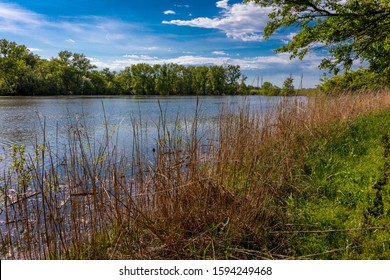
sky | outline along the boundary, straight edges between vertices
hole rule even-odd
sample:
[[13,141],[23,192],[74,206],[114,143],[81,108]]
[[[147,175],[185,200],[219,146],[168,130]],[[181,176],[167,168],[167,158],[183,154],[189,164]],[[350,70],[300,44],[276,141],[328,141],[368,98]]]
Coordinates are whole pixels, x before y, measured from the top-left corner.
[[28,0],[6,1],[0,0],[0,37],[26,46],[35,54],[48,59],[55,57],[63,50],[85,54],[95,66],[118,71],[136,63],[162,64],[167,63],[176,63],[186,65],[240,65],[242,72],[248,77],[247,83],[256,85],[262,81],[269,81],[281,87],[283,80],[292,75],[298,88],[303,74],[303,87],[313,87],[318,84],[323,72],[317,67],[323,57],[311,52],[301,61],[297,59],[291,60],[288,53],[274,53],[274,49],[288,42],[296,34],[296,30],[288,29],[280,30],[266,41],[263,37],[263,30],[267,22],[269,9],[250,3],[245,4],[237,0],[109,0],[76,0],[72,1],[54,0]]

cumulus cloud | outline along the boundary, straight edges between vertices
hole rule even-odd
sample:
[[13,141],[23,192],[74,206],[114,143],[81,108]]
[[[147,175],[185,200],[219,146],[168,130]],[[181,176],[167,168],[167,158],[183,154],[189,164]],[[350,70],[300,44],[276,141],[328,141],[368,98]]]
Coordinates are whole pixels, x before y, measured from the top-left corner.
[[76,43],[75,40],[71,39],[68,39],[64,41],[67,41],[65,42],[72,43]]
[[225,9],[229,9],[229,5],[228,4],[229,0],[224,0],[216,2],[216,6],[219,8]]
[[263,38],[263,30],[268,19],[268,15],[271,11],[271,8],[258,5],[251,2],[243,4],[240,3],[229,5],[229,0],[224,0],[216,2],[216,6],[222,10],[220,14],[214,18],[204,17],[200,17],[189,20],[177,20],[163,21],[163,24],[170,24],[174,25],[216,29],[223,31],[227,37],[244,41],[261,41]]
[[167,15],[174,15],[177,13],[175,11],[171,10],[168,10],[164,11],[164,14]]

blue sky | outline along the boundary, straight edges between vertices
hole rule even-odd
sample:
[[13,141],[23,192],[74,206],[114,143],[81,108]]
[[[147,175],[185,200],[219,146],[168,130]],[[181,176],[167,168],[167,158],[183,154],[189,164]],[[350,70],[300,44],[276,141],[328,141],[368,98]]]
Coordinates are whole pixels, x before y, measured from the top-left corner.
[[54,57],[62,50],[83,53],[96,65],[100,68],[108,67],[112,70],[120,70],[134,63],[177,63],[187,65],[222,65],[229,64],[240,65],[242,70],[248,77],[247,82],[257,84],[256,77],[262,77],[266,81],[281,85],[284,79],[291,74],[295,79],[295,85],[299,85],[301,74],[304,74],[303,87],[315,86],[323,73],[316,68],[322,58],[312,52],[302,61],[289,59],[289,54],[274,54],[273,49],[289,41],[294,34],[291,30],[281,30],[267,41],[263,40],[262,31],[267,21],[268,9],[251,3],[245,4],[236,0],[139,0],[133,1],[119,0],[80,0],[70,1],[52,0],[48,1],[32,0],[5,1],[0,0],[0,37],[25,45],[33,52],[44,58]]

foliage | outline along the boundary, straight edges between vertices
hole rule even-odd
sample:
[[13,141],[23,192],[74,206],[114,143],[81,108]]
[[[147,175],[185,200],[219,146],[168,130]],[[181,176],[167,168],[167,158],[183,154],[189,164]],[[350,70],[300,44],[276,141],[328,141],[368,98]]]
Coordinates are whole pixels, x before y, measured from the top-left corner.
[[295,93],[295,91],[293,83],[294,79],[292,77],[287,77],[283,83],[283,86],[281,92],[281,94],[286,96],[290,95],[294,95]]
[[39,63],[39,58],[28,51],[26,47],[22,45],[18,45],[13,42],[9,42],[5,40],[0,40],[0,93],[7,92],[11,94],[18,92],[22,94],[26,94],[34,84],[33,78],[36,73],[36,67]]
[[262,95],[272,96],[279,95],[280,93],[280,89],[278,87],[267,81],[265,82],[264,82],[260,90]]
[[0,43],[0,95],[87,95],[98,94],[111,95],[115,94],[154,95],[198,95],[247,94],[247,89],[245,85],[245,76],[241,74],[240,66],[229,65],[225,67],[219,66],[185,66],[176,64],[152,65],[143,63],[132,65],[118,72],[107,69],[98,70],[84,54],[61,51],[58,56],[49,60],[42,59],[38,56],[33,54],[24,46],[2,39]]
[[330,57],[322,60],[320,67],[329,69],[337,74],[341,66],[347,70],[351,68],[354,60],[367,61],[372,69],[381,73],[389,74],[390,44],[389,30],[390,26],[390,0],[366,0],[362,1],[350,0],[343,1],[336,0],[255,0],[253,1],[269,9],[270,20],[265,27],[265,38],[269,37],[282,27],[298,27],[299,31],[288,44],[277,49],[278,52],[290,52],[293,57],[303,58],[309,51],[324,48],[328,49]]
[[370,69],[364,69],[362,68],[355,71],[348,71],[341,75],[336,75],[329,78],[324,77],[321,81],[322,82],[319,88],[323,93],[329,94],[347,92],[352,92],[370,90],[379,90],[390,86],[390,77],[387,77],[376,72],[370,71]]

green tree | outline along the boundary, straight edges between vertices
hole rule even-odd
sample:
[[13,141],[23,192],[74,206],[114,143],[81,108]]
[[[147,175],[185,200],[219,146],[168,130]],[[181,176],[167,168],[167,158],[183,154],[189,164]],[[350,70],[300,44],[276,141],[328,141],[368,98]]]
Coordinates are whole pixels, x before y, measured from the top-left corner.
[[237,93],[241,95],[248,95],[249,93],[249,89],[245,82],[246,82],[247,78],[247,76],[243,75],[241,77],[241,82],[239,86],[238,85]]
[[355,71],[349,71],[341,75],[335,75],[329,78],[323,78],[319,89],[323,92],[327,94],[331,94],[343,92],[355,92],[361,90],[379,90],[389,85],[388,77],[385,76],[376,72],[371,71],[368,69],[361,68]]
[[132,76],[131,67],[125,67],[125,69],[119,72],[119,73],[117,76],[117,80],[119,85],[120,93],[128,95],[133,94],[132,87]]
[[155,94],[155,90],[154,92],[155,86],[154,84],[155,80],[155,72],[152,66],[149,65],[145,63],[140,63],[142,64],[136,64],[131,66],[132,82],[132,88],[134,92],[134,94],[141,95],[150,95]]
[[0,93],[12,95],[16,94],[21,95],[35,94],[36,84],[37,79],[35,69],[40,60],[39,57],[33,54],[23,45],[18,45],[14,42],[10,42],[4,39],[0,40]]
[[267,81],[265,82],[264,82],[260,90],[262,95],[271,96],[279,95],[280,93],[280,88],[279,88],[271,83]]
[[294,95],[295,93],[293,82],[294,80],[291,76],[287,78],[286,78],[283,84],[281,92],[282,95],[286,95],[286,96],[290,95]]
[[83,90],[85,90],[86,83],[90,82],[88,76],[91,70],[96,68],[84,54],[73,53],[69,51],[60,51],[57,58],[52,59],[56,74],[62,79],[62,83],[63,87],[61,91],[64,94],[74,94],[81,95],[87,93]]
[[277,49],[278,52],[290,52],[293,57],[303,58],[309,51],[324,47],[328,49],[330,57],[323,59],[320,65],[321,68],[327,68],[337,74],[342,66],[345,70],[350,69],[355,60],[365,61],[369,63],[371,68],[376,71],[390,73],[390,33],[390,0],[342,0],[252,0],[270,10],[269,16],[270,20],[267,24],[265,30],[265,37],[268,38],[282,27],[298,27],[299,31],[288,44]]
[[236,65],[228,65],[226,70],[227,94],[233,95],[238,93],[238,91],[240,84],[241,73],[239,65],[235,66]]
[[181,94],[190,95],[194,95],[195,93],[194,84],[196,69],[194,66],[189,66],[187,67],[183,67],[182,74],[182,84],[181,88],[182,92]]
[[209,69],[207,79],[208,77],[206,86],[207,88],[207,92],[210,94],[220,95],[225,94],[226,86],[226,72],[224,67],[220,66],[211,66]]
[[205,66],[198,66],[196,69],[194,80],[194,88],[196,95],[204,95],[208,94],[207,89],[207,83],[208,77],[209,67]]

